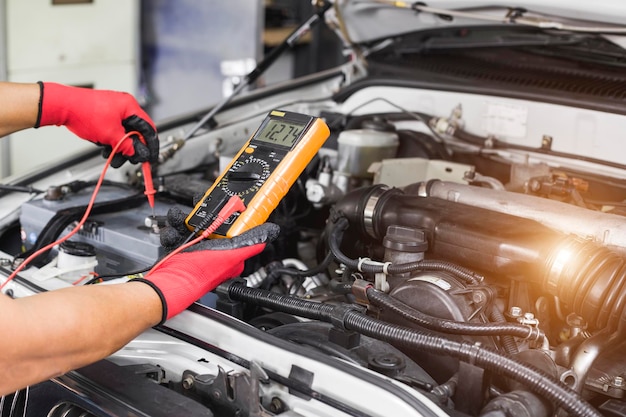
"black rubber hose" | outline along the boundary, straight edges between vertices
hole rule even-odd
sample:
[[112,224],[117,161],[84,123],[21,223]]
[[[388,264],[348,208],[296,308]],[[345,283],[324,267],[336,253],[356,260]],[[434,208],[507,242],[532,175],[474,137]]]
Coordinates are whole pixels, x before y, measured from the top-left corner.
[[343,294],[351,294],[352,292],[352,284],[348,282],[343,282],[333,279],[331,279],[329,283],[330,290],[334,293]]
[[385,308],[402,317],[425,328],[439,332],[458,335],[499,336],[504,334],[522,338],[542,339],[543,335],[541,331],[533,327],[510,323],[479,323],[454,321],[431,316],[420,311],[382,292],[370,287],[365,291],[370,302],[376,306]]
[[409,348],[436,354],[444,354],[450,356],[523,383],[536,393],[554,402],[573,415],[587,417],[592,416],[601,417],[600,413],[596,410],[574,391],[557,381],[547,374],[531,366],[519,363],[507,355],[498,353],[477,345],[456,342],[436,336],[426,335],[414,330],[378,321],[362,314],[353,313],[346,315],[345,329],[356,331],[365,335],[387,341],[396,346]]
[[[387,273],[391,275],[395,275],[418,271],[444,271],[452,274],[469,284],[476,284],[485,279],[480,275],[468,269],[449,262],[436,260],[423,260],[402,264],[390,264],[387,268]],[[331,231],[328,241],[330,250],[338,261],[353,269],[368,273],[377,273],[384,272],[384,266],[381,264],[374,264],[365,262],[359,265],[359,261],[347,257],[340,249],[340,245],[343,235],[349,224],[348,220],[342,217],[338,219]]]
[[603,416],[574,391],[560,383],[551,376],[529,365],[520,363],[511,357],[480,346],[467,343],[459,343],[436,335],[427,335],[416,330],[386,323],[357,312],[355,306],[341,304],[337,305],[323,304],[281,295],[268,291],[245,287],[239,283],[227,282],[218,287],[218,292],[236,300],[249,302],[257,305],[307,318],[329,322],[374,338],[386,341],[396,346],[450,356],[523,383],[533,391],[554,402],[572,415],[590,417],[601,417]]
[[310,277],[327,271],[328,267],[333,260],[333,256],[331,252],[329,252],[321,263],[307,270],[300,270],[295,268],[287,267],[277,267],[272,269],[268,275],[267,279],[273,282],[276,279],[282,275],[288,275],[297,278],[301,278]]
[[[503,334],[500,338],[503,347],[508,354],[514,355],[520,352],[519,351],[517,344],[511,335]],[[490,313],[490,318],[493,322],[498,323],[506,323],[506,319],[502,313],[497,307],[496,305],[492,305]]]
[[44,192],[44,191],[34,188],[31,186],[21,186],[5,184],[0,184],[0,191],[21,192],[33,194],[40,194]]
[[295,297],[285,296],[270,291],[251,288],[226,282],[218,287],[218,293],[227,294],[231,299],[249,302],[255,305],[299,316],[322,321],[329,322],[333,311],[333,306],[329,304],[319,303],[315,303]]

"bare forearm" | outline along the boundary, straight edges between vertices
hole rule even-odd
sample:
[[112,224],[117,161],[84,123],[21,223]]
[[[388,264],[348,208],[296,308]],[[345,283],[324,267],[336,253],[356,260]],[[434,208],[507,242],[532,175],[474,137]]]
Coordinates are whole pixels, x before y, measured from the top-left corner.
[[35,84],[0,82],[0,137],[4,136],[17,131],[33,127],[37,119],[40,94],[39,86]]
[[0,396],[30,384],[38,382],[106,357],[123,346],[147,328],[160,322],[162,312],[161,301],[153,289],[141,282],[106,286],[92,286],[64,289],[15,300],[3,299],[0,308],[3,312],[0,328],[2,334],[11,336],[0,342],[0,375]]

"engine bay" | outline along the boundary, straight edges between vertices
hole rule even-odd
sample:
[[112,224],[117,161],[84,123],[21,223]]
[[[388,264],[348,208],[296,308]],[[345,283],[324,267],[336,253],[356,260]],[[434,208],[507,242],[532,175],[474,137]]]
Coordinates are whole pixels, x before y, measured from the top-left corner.
[[[301,93],[287,92],[260,105],[243,103],[218,115],[216,128],[205,130],[179,150],[175,138],[186,125],[173,123],[159,128],[165,151],[157,174],[157,213],[153,217],[142,193],[140,172],[129,166],[111,173],[87,222],[71,242],[39,260],[7,286],[7,294],[17,297],[71,285],[104,285],[140,275],[165,254],[158,241],[169,209],[175,206],[189,212],[271,107],[320,116],[329,125],[332,135],[268,219],[281,227],[281,236],[258,257],[249,260],[241,277],[224,283],[190,309],[159,328],[150,330],[108,360],[118,367],[135,370],[154,385],[203,405],[208,415],[360,415],[551,416],[562,410],[570,415],[623,415],[626,363],[623,353],[626,298],[626,181],[626,166],[619,164],[624,144],[614,144],[624,116],[562,105],[466,93],[381,85],[365,86],[344,97],[331,96],[343,75],[302,86],[311,100],[297,100]],[[17,206],[3,221],[3,238],[23,248],[3,244],[2,281],[17,260],[70,230],[87,203],[94,180],[93,158],[28,185],[47,190],[14,202],[11,195],[2,195],[4,207]],[[408,412],[406,395],[430,406]],[[61,385],[79,384],[71,375],[59,378]]]

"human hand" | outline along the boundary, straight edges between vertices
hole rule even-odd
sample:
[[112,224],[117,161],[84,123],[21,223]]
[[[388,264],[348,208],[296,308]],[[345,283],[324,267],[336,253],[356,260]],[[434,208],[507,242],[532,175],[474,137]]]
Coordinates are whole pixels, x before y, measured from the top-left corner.
[[72,132],[81,138],[92,142],[103,147],[103,157],[108,158],[113,148],[127,132],[138,131],[145,139],[145,144],[140,141],[137,135],[133,135],[130,140],[124,140],[111,162],[111,166],[115,168],[119,167],[127,160],[132,163],[147,162],[155,163],[158,157],[159,147],[159,140],[154,123],[131,95],[123,92],[74,87],[53,83],[40,83],[41,89],[41,99],[38,120],[35,127],[51,125],[65,126]]
[[[275,223],[265,223],[235,237],[205,240],[173,256],[148,274],[146,278],[132,280],[143,282],[151,286],[160,296],[163,306],[162,322],[178,314],[194,302],[226,280],[238,276],[243,270],[245,260],[262,252],[267,244],[278,237],[280,229]],[[164,228],[161,233],[161,243],[166,249],[170,250],[178,246],[190,232],[183,226],[186,216],[182,210],[174,208],[167,214],[171,227]]]

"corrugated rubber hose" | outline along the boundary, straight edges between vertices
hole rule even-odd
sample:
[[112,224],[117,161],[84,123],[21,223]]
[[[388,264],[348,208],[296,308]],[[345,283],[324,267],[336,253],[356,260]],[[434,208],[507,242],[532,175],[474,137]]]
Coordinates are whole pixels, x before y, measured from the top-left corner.
[[460,343],[438,336],[425,334],[416,330],[386,323],[362,314],[358,306],[345,304],[330,305],[282,295],[268,291],[245,287],[240,282],[230,281],[218,286],[218,293],[231,299],[247,302],[263,307],[307,318],[329,322],[337,326],[388,342],[398,347],[403,347],[450,356],[525,384],[532,391],[554,402],[572,415],[590,417],[603,417],[600,413],[588,403],[577,393],[542,371],[528,365],[518,362],[511,357],[471,343]]

